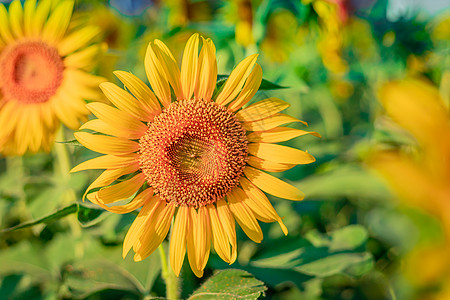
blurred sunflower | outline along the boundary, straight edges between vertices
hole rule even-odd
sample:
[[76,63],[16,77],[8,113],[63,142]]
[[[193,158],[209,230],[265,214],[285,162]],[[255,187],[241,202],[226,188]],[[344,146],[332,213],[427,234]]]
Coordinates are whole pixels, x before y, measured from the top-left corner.
[[[128,231],[123,244],[123,257],[133,248],[136,262],[150,255],[164,240],[174,219],[170,243],[170,264],[178,277],[187,250],[189,263],[196,276],[201,277],[209,256],[211,242],[220,257],[231,265],[237,256],[235,219],[251,240],[259,243],[264,236],[257,221],[278,222],[286,235],[287,229],[263,192],[285,199],[301,200],[305,195],[295,187],[263,171],[281,172],[299,164],[307,164],[316,160],[309,153],[289,147],[273,144],[307,134],[319,134],[280,126],[292,122],[303,122],[280,112],[290,105],[277,98],[266,99],[241,109],[256,94],[262,79],[262,69],[256,62],[257,55],[249,56],[237,65],[219,92],[215,92],[217,69],[215,47],[211,40],[202,38],[203,44],[199,55],[199,34],[194,34],[186,44],[180,70],[170,50],[159,39],[149,44],[145,59],[145,68],[152,90],[134,75],[121,71],[114,72],[130,93],[111,83],[103,83],[99,86],[116,108],[102,103],[91,103],[86,106],[98,118],[85,123],[80,129],[93,130],[107,135],[96,135],[85,132],[75,132],[76,139],[87,148],[106,155],[81,163],[72,172],[90,169],[106,169],[89,187],[86,193],[93,189],[104,187],[86,196],[93,202],[114,213],[128,213],[142,206],[139,214]],[[128,204],[107,207],[107,205],[133,197]],[[126,180],[110,185],[120,177],[129,174]]]
[[418,145],[414,155],[399,151],[387,151],[379,152],[371,159],[371,165],[383,175],[406,203],[412,204],[428,211],[439,217],[444,226],[449,242],[450,241],[450,119],[448,111],[437,89],[429,83],[419,80],[391,81],[380,90],[380,99],[388,114],[395,122],[410,133],[417,141]]
[[0,151],[6,155],[16,154],[21,155],[28,151],[36,152],[42,149],[48,152],[52,145],[55,132],[59,126],[60,121],[70,128],[77,129],[81,120],[85,120],[88,113],[83,98],[99,100],[102,96],[97,87],[103,79],[85,72],[93,67],[98,45],[87,46],[98,33],[97,27],[87,26],[75,31],[69,28],[74,2],[69,0],[59,2],[44,0],[37,5],[35,0],[26,0],[23,8],[19,0],[14,0],[9,7],[9,14],[4,5],[0,3],[0,84]]

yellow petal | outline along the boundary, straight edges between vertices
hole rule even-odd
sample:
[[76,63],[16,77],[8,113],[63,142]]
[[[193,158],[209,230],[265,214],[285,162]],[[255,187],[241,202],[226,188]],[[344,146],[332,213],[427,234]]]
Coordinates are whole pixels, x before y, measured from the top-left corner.
[[255,66],[245,83],[245,84],[242,90],[235,100],[227,108],[232,111],[236,111],[239,109],[251,100],[258,90],[262,81],[262,69],[259,64],[255,64]]
[[11,32],[9,23],[8,22],[8,13],[5,7],[1,2],[0,5],[0,37],[7,43],[13,43],[14,39]]
[[157,99],[153,93],[147,85],[141,80],[136,76],[128,72],[120,71],[113,72],[126,87],[141,103],[149,113],[156,115],[161,112],[161,108],[159,103]]
[[228,263],[231,263],[231,249],[229,241],[224,229],[221,223],[216,209],[214,205],[210,203],[207,207],[210,218],[211,223],[212,237],[213,246],[217,253],[222,259]]
[[77,95],[82,98],[95,101],[100,99],[102,94],[99,88],[99,84],[105,81],[105,78],[94,75],[86,72],[82,70],[70,68],[66,68],[62,85],[60,89],[62,91],[69,91],[61,94],[63,98],[67,94]]
[[36,0],[28,0],[24,2],[24,34],[28,36],[31,36],[33,31],[32,26],[33,18],[35,13],[36,7]]
[[302,136],[308,134],[318,137],[322,137],[316,132],[311,132],[293,128],[285,127],[277,127],[266,131],[259,131],[250,133],[247,137],[248,141],[253,142],[275,143],[287,141],[296,137]]
[[140,239],[141,247],[136,248],[136,254],[134,258],[135,261],[140,261],[144,259],[150,255],[163,241],[167,235],[170,228],[171,221],[172,221],[175,210],[175,203],[169,203],[157,216],[157,217],[144,231]]
[[90,200],[94,198],[97,200],[100,199],[102,203],[107,204],[127,199],[136,193],[144,183],[146,179],[144,173],[139,173],[130,179],[121,182],[114,185],[103,188],[96,192],[89,194],[87,198]]
[[181,83],[184,99],[191,99],[191,98],[198,83],[198,57],[199,35],[194,33],[188,40],[184,50],[181,67]]
[[112,134],[114,135],[131,139],[138,139],[148,130],[148,126],[141,122],[137,119],[132,116],[128,113],[105,104],[97,102],[93,102],[86,105],[86,106],[96,117],[105,122],[115,130],[117,134]]
[[[94,182],[92,182],[86,190],[82,198],[83,202],[86,196],[90,190],[97,188],[106,186],[112,183],[122,176],[127,175],[134,172],[138,170],[140,166],[138,162],[133,163],[128,165],[121,168],[113,169],[109,169],[100,174]],[[96,202],[95,197],[91,197],[91,201]]]
[[249,156],[247,162],[249,165],[262,170],[270,172],[282,172],[292,168],[297,165],[293,164],[288,164],[280,163],[262,159],[258,157],[253,156]]
[[41,33],[44,24],[47,19],[48,15],[49,14],[52,2],[51,0],[40,0],[38,4],[36,10],[36,11],[32,20],[32,26],[31,28],[34,36],[39,36]]
[[267,193],[281,198],[292,200],[304,200],[304,193],[299,190],[295,187],[275,177],[264,172],[248,166],[244,168],[244,173],[249,180],[255,185],[262,190]]
[[170,240],[170,264],[176,276],[178,277],[183,263],[186,252],[186,241],[187,231],[189,228],[189,210],[187,206],[180,206],[177,213],[171,235]]
[[248,196],[246,203],[251,209],[253,211],[257,218],[264,222],[270,222],[277,221],[279,224],[284,234],[287,235],[288,231],[286,227],[279,216],[266,196],[262,191],[245,178],[241,176],[240,183],[244,191]]
[[269,98],[264,100],[263,100],[253,104],[241,110],[235,115],[238,120],[247,122],[254,121],[266,118],[271,116],[289,107],[291,105],[278,98]]
[[84,146],[89,149],[99,153],[115,155],[119,155],[128,154],[139,150],[139,144],[133,141],[123,138],[113,137],[101,135],[96,135],[83,132],[77,132],[73,134],[77,140]]
[[77,68],[81,69],[90,70],[101,52],[101,46],[96,44],[88,47],[80,51],[71,54],[64,58],[64,66],[71,68]]
[[131,248],[139,238],[147,226],[146,225],[151,222],[155,215],[157,215],[158,209],[161,208],[160,211],[164,206],[164,201],[161,201],[158,196],[152,197],[145,203],[140,212],[130,227],[124,239],[123,246],[123,251],[122,255],[124,259]]
[[152,43],[149,43],[146,54],[144,62],[146,74],[150,84],[154,92],[164,107],[168,107],[171,102],[170,87],[162,66],[155,52],[154,52]]
[[108,82],[100,83],[100,88],[108,99],[118,108],[123,111],[128,113],[132,116],[140,120],[148,122],[151,118],[152,112],[146,111],[144,106],[135,98],[130,94],[116,85],[112,83]]
[[54,95],[50,101],[51,106],[53,111],[61,122],[65,124],[68,127],[74,130],[78,129],[80,125],[80,121],[67,105],[65,103],[62,93],[58,93],[57,95]]
[[9,9],[9,13],[10,15],[9,19],[12,32],[17,38],[19,38],[23,37],[24,32],[23,31],[23,11],[22,6],[19,0],[15,0],[10,4]]
[[259,54],[254,54],[244,59],[241,63],[240,62],[232,72],[226,82],[222,90],[218,96],[216,100],[217,104],[224,106],[233,100],[240,93],[242,88],[244,84],[251,72],[254,65],[255,65],[258,55]]
[[297,119],[288,115],[279,113],[265,119],[260,120],[256,121],[243,123],[243,127],[248,131],[264,131],[289,123],[296,122],[300,122],[306,125],[307,125],[307,123],[303,121]]
[[288,164],[306,164],[314,162],[315,158],[307,152],[296,149],[289,147],[275,144],[263,143],[250,143],[248,146],[249,153],[255,156],[265,160],[270,160],[270,161]]
[[236,220],[248,237],[257,243],[261,242],[263,238],[263,234],[261,229],[253,213],[250,208],[246,205],[245,200],[248,196],[240,189],[236,187],[231,191],[227,195],[227,197],[230,209],[236,219]]
[[187,246],[188,260],[191,268],[195,275],[199,278],[203,276],[203,269],[199,268],[200,263],[198,259],[197,253],[202,249],[198,249],[202,246],[197,242],[200,242],[196,239],[198,232],[198,215],[195,209],[189,206],[189,228],[187,236]]
[[100,34],[100,30],[98,27],[89,25],[79,29],[68,35],[57,45],[58,49],[61,56],[65,56],[75,51],[84,47],[90,43],[95,38]]
[[231,259],[229,263],[232,264],[235,260],[237,256],[237,245],[236,238],[235,221],[231,212],[228,205],[224,199],[221,199],[216,202],[218,216],[228,240],[232,247],[232,255]]
[[126,155],[120,156],[108,155],[104,155],[91,159],[79,164],[70,171],[71,173],[90,169],[112,169],[124,167],[131,164],[138,162],[139,156],[138,154],[133,153]]
[[171,52],[167,47],[162,41],[156,39],[154,42],[154,47],[153,49],[158,57],[159,61],[160,61],[168,80],[174,91],[175,95],[177,99],[182,99],[183,95],[181,87],[180,76],[180,71],[178,67],[177,63]]
[[202,36],[203,42],[203,46],[201,50],[199,61],[199,66],[198,87],[195,92],[196,97],[200,99],[211,100],[212,95],[216,84],[217,76],[217,65],[215,53],[215,49],[214,45],[210,39],[205,40]]
[[60,40],[65,34],[70,22],[74,5],[73,1],[63,1],[56,7],[45,24],[43,29],[42,36],[44,40],[52,42],[56,42]]
[[106,210],[110,212],[120,214],[124,214],[129,213],[139,208],[145,204],[145,202],[149,200],[153,195],[153,189],[151,188],[147,188],[131,200],[128,204],[109,207],[105,205],[105,204],[101,199],[97,198],[95,199],[95,203],[97,204]]

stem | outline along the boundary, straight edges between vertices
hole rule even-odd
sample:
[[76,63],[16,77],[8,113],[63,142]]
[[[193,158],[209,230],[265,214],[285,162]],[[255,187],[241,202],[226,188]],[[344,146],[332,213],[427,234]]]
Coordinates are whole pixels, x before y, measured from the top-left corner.
[[162,272],[162,276],[166,284],[166,298],[171,300],[180,299],[180,296],[179,281],[173,271],[169,268],[167,260],[165,251],[164,250],[162,242],[159,247],[158,247],[161,260]]
[[[62,205],[68,205],[76,202],[76,196],[75,191],[71,188],[69,183],[70,179],[70,172],[71,166],[70,157],[67,149],[65,144],[61,143],[54,143],[54,151],[57,161],[58,169],[55,169],[55,176],[58,180],[55,182],[61,182],[64,189]],[[76,214],[72,214],[67,217],[67,221],[69,226],[76,241],[75,249],[75,258],[80,258],[83,256],[84,250],[83,244],[81,240],[81,236],[82,232]],[[64,128],[61,126],[56,135],[56,141],[59,142],[65,141]]]

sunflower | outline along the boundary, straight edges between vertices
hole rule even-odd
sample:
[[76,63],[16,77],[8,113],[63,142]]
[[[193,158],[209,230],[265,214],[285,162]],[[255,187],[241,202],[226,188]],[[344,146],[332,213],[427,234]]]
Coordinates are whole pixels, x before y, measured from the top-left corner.
[[77,129],[88,113],[83,99],[98,100],[103,97],[97,85],[104,80],[99,77],[86,73],[92,68],[95,58],[99,51],[99,45],[88,46],[98,33],[97,27],[86,26],[78,30],[69,27],[73,8],[73,1],[59,1],[41,0],[37,6],[35,0],[27,0],[22,8],[20,0],[15,0],[9,5],[9,14],[4,5],[0,3],[0,151],[7,155],[15,154],[21,155],[28,151],[35,152],[42,150],[49,151],[52,145],[55,132],[59,126],[60,121],[70,128]]
[[[241,109],[256,94],[262,79],[262,69],[256,62],[258,55],[251,55],[237,65],[219,92],[215,92],[217,69],[214,45],[211,40],[202,38],[202,49],[198,54],[200,39],[198,34],[193,34],[188,41],[183,54],[181,72],[169,49],[159,39],[148,45],[144,66],[153,91],[137,77],[123,70],[114,73],[125,86],[125,90],[112,83],[101,83],[100,88],[115,107],[100,103],[87,103],[87,108],[98,118],[85,123],[81,128],[103,133],[75,132],[76,139],[87,148],[105,155],[84,162],[75,167],[71,172],[89,169],[107,169],[88,187],[87,198],[109,211],[116,213],[127,213],[142,207],[126,235],[123,246],[123,257],[133,248],[135,253],[134,260],[139,261],[150,255],[164,240],[174,219],[170,241],[170,264],[178,277],[186,252],[191,267],[196,276],[201,277],[209,256],[211,243],[221,259],[231,264],[237,256],[235,220],[252,240],[258,243],[263,239],[263,234],[257,220],[265,222],[278,222],[286,235],[287,229],[262,190],[277,197],[301,201],[305,195],[295,187],[263,171],[281,172],[299,164],[307,164],[316,160],[309,153],[289,147],[273,144],[307,134],[319,134],[279,125],[301,121],[279,112],[290,106],[278,98],[266,99]],[[123,205],[107,206],[130,198],[130,202]]]

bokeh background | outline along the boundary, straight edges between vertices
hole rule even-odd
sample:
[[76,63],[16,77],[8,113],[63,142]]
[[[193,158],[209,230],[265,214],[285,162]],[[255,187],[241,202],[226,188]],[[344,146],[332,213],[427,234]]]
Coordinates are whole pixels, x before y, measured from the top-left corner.
[[[262,66],[264,78],[273,83],[273,89],[257,92],[256,100],[274,96],[291,103],[287,113],[307,122],[310,130],[319,132],[323,138],[309,136],[287,143],[313,154],[317,161],[276,175],[298,187],[306,194],[305,201],[298,202],[269,198],[290,231],[286,238],[277,224],[261,224],[265,235],[261,244],[256,244],[238,231],[238,260],[230,267],[215,254],[211,256],[202,279],[195,278],[185,261],[182,273],[182,297],[187,298],[217,270],[233,268],[247,271],[264,283],[266,299],[450,299],[450,168],[436,174],[436,170],[450,160],[449,136],[450,68],[450,3],[446,1],[374,0],[245,0],[88,1],[76,0],[73,20],[93,24],[101,28],[100,41],[104,50],[95,73],[117,83],[111,71],[124,70],[146,79],[143,60],[147,44],[156,38],[165,42],[179,62],[187,40],[194,31],[212,39],[216,45],[219,74],[228,74],[236,64],[250,54],[259,53],[258,63]],[[121,256],[122,241],[135,215],[114,215],[88,202],[81,202],[82,194],[98,173],[94,171],[69,174],[53,152],[0,159],[0,299],[139,299],[165,296],[165,284],[161,277],[160,257],[157,251],[142,262],[134,263],[130,254],[124,261]],[[96,155],[73,142],[73,132],[67,129],[63,140],[55,145],[54,152],[65,146],[68,150],[71,167]],[[426,108],[437,103],[444,116],[441,120]],[[76,216],[76,224],[67,220]]]

